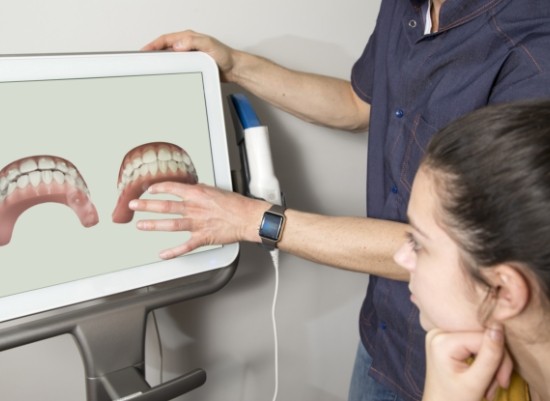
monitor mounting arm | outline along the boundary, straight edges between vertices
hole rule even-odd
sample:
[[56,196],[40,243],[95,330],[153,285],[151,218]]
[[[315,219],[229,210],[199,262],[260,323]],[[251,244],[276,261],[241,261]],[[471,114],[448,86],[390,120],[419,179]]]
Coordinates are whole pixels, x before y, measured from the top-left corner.
[[157,308],[206,295],[221,289],[232,277],[236,267],[237,261],[231,266],[187,277],[170,283],[148,287],[113,296],[108,299],[97,300],[0,323],[0,351],[65,334],[71,334],[75,339],[83,358],[86,377],[87,401],[166,401],[201,386],[206,381],[206,372],[201,369],[195,369],[177,378],[154,387],[149,386],[144,377],[144,347],[146,319],[149,312]]

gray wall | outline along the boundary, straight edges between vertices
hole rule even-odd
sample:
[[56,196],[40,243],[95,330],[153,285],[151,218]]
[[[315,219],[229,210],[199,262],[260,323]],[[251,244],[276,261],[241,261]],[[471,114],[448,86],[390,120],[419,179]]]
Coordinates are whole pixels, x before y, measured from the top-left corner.
[[[162,33],[189,28],[212,34],[232,46],[263,55],[289,67],[347,78],[354,60],[359,56],[373,28],[380,1],[288,0],[269,2],[248,0],[187,2],[174,0],[100,0],[85,2],[70,0],[36,0],[14,1],[0,0],[0,53],[27,53],[135,50]],[[154,327],[155,319],[149,319],[147,345],[147,376],[152,384],[174,377],[192,368],[203,367],[208,373],[207,384],[180,400],[266,400],[272,398],[274,383],[274,351],[271,312],[274,284],[274,271],[268,254],[255,245],[244,244],[236,277],[224,288],[214,295],[156,311],[154,316],[160,333],[160,346]],[[279,296],[276,310],[279,342],[279,400],[345,400],[358,336],[357,315],[368,281],[367,276],[318,265],[287,255],[281,255]],[[366,136],[334,131],[307,124],[254,99],[257,111],[270,130],[275,167],[290,207],[318,213],[363,216],[365,207],[365,174]],[[84,399],[84,371],[75,343],[69,335],[0,353],[0,399],[14,401],[37,399],[43,401],[76,401]],[[224,94],[240,89],[231,85],[224,85]]]

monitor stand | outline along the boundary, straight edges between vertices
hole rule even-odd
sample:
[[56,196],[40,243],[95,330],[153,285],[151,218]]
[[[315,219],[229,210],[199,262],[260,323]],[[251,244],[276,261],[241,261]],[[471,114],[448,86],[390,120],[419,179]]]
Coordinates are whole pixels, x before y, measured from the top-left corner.
[[152,387],[146,382],[144,373],[145,361],[145,332],[147,315],[152,310],[186,300],[206,295],[221,289],[233,277],[238,258],[230,266],[198,274],[160,285],[156,285],[101,299],[0,323],[0,351],[9,349],[64,334],[71,334],[75,339],[83,359],[86,376],[87,401],[166,401],[199,387],[206,382],[206,372],[198,368],[170,381]]

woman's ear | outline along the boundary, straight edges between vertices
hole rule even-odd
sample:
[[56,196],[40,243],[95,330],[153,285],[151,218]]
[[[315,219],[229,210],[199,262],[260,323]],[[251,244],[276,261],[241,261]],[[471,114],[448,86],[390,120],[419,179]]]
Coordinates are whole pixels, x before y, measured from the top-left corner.
[[494,308],[491,317],[497,321],[503,322],[519,315],[525,309],[529,302],[532,291],[530,282],[518,266],[507,264],[497,265],[491,272],[487,278],[491,284],[494,290]]

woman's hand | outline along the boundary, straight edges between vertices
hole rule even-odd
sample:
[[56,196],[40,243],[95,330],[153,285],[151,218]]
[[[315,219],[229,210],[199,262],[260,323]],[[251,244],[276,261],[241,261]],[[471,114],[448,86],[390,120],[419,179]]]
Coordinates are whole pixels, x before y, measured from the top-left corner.
[[[513,367],[512,361],[505,349],[504,336],[501,327],[491,327],[482,332],[461,332],[449,333],[436,329],[429,331],[426,337],[427,370],[423,401],[479,401],[486,397],[489,401],[495,396],[498,386],[505,388],[508,386]],[[471,360],[472,355],[475,359]]]

